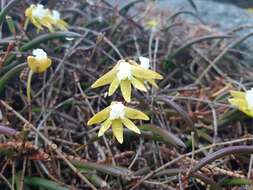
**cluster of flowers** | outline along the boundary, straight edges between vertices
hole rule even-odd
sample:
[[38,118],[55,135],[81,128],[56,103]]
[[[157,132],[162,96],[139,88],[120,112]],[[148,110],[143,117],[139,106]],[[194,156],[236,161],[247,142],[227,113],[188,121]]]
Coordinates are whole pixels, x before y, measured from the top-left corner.
[[55,27],[61,30],[68,30],[68,24],[63,20],[61,18],[60,12],[56,10],[51,10],[46,8],[45,9],[43,5],[39,4],[32,4],[26,9],[25,14],[27,19],[26,22],[27,23],[30,21],[35,25],[38,30],[43,30],[44,26],[45,27],[49,29],[49,31],[53,32]]
[[[109,85],[108,94],[110,96],[114,94],[116,90],[120,87],[121,93],[126,102],[131,102],[131,96],[132,86],[141,91],[147,92],[151,85],[158,88],[155,80],[160,80],[164,77],[154,71],[150,70],[150,60],[145,57],[139,57],[139,63],[133,60],[119,60],[113,68],[96,81],[94,83],[91,87],[94,88]],[[114,137],[115,136],[119,143],[123,143],[123,125],[133,132],[140,134],[140,129],[130,120],[149,120],[149,117],[141,111],[125,106],[122,102],[113,101],[109,106],[96,114],[88,121],[88,125],[102,123],[98,135],[100,138],[111,126]],[[38,30],[43,30],[46,26],[52,33],[55,27],[62,30],[68,30],[68,24],[60,18],[60,13],[56,10],[45,9],[43,5],[39,4],[35,5],[33,4],[28,8],[26,9],[25,14],[27,18],[27,22],[30,21],[36,26]],[[43,73],[51,66],[52,62],[50,58],[48,58],[47,53],[42,49],[35,49],[32,53],[33,55],[27,57],[27,62],[30,69],[30,81],[33,73]],[[228,99],[230,103],[249,116],[253,118],[253,88],[245,92],[237,91],[231,91],[232,98]],[[30,82],[28,82],[27,92],[29,100],[30,94]],[[150,26],[155,27],[157,23],[149,22]]]
[[[108,92],[109,96],[113,95],[116,90],[120,87],[123,98],[127,102],[131,102],[131,90],[132,86],[137,89],[146,92],[150,88],[149,85],[154,85],[152,86],[158,87],[155,81],[157,79],[162,79],[163,77],[159,74],[149,69],[149,59],[145,57],[139,57],[140,63],[139,64],[133,60],[119,60],[115,66],[111,70],[105,74],[92,85],[92,89],[106,85],[110,85]],[[92,124],[102,123],[99,131],[98,136],[102,136],[111,126],[113,134],[116,138],[119,143],[123,143],[123,125],[133,132],[140,134],[140,129],[130,120],[149,120],[149,117],[141,111],[125,106],[122,102],[113,101],[110,106],[107,107],[93,116],[88,122],[88,125],[94,125]]]

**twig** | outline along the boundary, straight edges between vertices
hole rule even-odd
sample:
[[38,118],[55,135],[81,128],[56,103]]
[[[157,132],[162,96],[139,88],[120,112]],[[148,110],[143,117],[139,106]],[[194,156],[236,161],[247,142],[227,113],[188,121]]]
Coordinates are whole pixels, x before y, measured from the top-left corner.
[[51,147],[54,152],[67,164],[75,174],[88,185],[91,189],[96,190],[98,189],[92,184],[89,181],[86,177],[82,175],[80,171],[71,163],[57,147],[57,145],[53,143],[46,137],[32,124],[21,115],[17,112],[10,106],[4,101],[2,100],[0,100],[1,105],[5,107],[8,110],[14,114],[23,122],[28,126],[37,134],[38,134],[41,139],[43,139],[46,144],[50,147]]
[[[179,156],[175,159],[168,162],[156,169],[150,172],[134,185],[130,190],[134,190],[135,189],[142,183],[146,180],[153,176],[155,174],[165,169],[174,163],[175,163],[184,158],[188,156],[192,155],[192,152],[190,152]],[[195,154],[202,152],[204,150],[206,150],[217,146],[221,146],[228,145],[245,141],[252,140],[253,140],[253,137],[245,137],[247,138],[243,138],[234,140],[221,143],[213,144],[199,149],[195,151]]]

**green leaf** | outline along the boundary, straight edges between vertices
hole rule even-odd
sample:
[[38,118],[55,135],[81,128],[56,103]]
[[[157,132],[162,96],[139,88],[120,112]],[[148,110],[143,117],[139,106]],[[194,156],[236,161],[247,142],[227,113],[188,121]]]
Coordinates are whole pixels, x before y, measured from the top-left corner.
[[69,190],[69,188],[64,187],[53,181],[45,179],[38,177],[32,177],[28,176],[24,178],[24,182],[26,185],[35,187],[40,188],[44,188],[48,190]]
[[186,147],[182,140],[178,138],[178,137],[167,130],[164,129],[153,125],[143,125],[141,126],[140,127],[141,131],[151,131],[154,136],[162,141],[164,141],[177,147]]
[[17,76],[17,74],[19,74],[26,65],[26,63],[24,63],[22,64],[16,65],[16,66],[3,75],[0,79],[0,94],[2,93],[5,88],[7,84],[13,77]]
[[9,29],[13,36],[14,35],[15,36],[16,35],[16,31],[14,22],[12,18],[12,17],[7,15],[6,17],[6,21]]
[[[22,52],[38,47],[41,44],[51,40],[58,39],[64,38],[62,39],[64,39],[68,37],[75,38],[77,38],[81,36],[80,34],[73,32],[57,32],[53,33],[47,33],[39,36],[30,41],[29,41],[23,45],[20,49],[21,53]],[[5,62],[5,65],[7,65],[11,63],[15,58],[16,56],[14,55],[10,55]]]
[[241,178],[234,178],[230,179],[224,179],[226,180],[222,181],[222,185],[240,185],[238,186],[245,185],[250,185],[251,183],[249,179]]
[[74,160],[70,161],[78,168],[85,169],[95,170],[99,172],[100,172],[117,177],[121,177],[127,180],[130,180],[133,176],[133,175],[132,171],[124,167],[118,166],[108,165],[104,164],[100,164],[89,162]]
[[19,0],[11,0],[13,1],[9,1],[9,3],[4,7],[0,13],[0,24],[1,26],[3,22],[5,17],[8,13],[11,8],[14,7],[15,4],[21,1]]
[[132,7],[136,4],[144,1],[142,0],[135,0],[133,1],[132,1],[128,3],[121,8],[119,12],[120,14],[125,15],[131,8]]

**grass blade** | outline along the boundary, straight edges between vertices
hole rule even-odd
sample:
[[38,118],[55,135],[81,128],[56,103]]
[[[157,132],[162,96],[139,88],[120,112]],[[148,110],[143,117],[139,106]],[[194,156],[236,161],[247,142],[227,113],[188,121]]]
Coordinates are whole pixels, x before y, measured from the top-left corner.
[[32,186],[38,188],[44,188],[48,190],[69,190],[69,188],[67,188],[58,184],[59,183],[54,182],[50,180],[45,179],[38,177],[32,177],[28,176],[24,178],[24,183],[29,186]]

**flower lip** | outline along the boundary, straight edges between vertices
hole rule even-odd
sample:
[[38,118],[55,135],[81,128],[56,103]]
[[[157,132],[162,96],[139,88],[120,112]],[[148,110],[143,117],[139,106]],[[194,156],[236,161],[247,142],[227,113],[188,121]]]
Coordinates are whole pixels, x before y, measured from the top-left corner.
[[36,58],[47,58],[47,53],[42,49],[34,49],[32,53]]
[[112,105],[111,103],[110,108],[111,108],[109,118],[110,120],[121,119],[125,117],[125,106],[120,102],[112,102]]
[[52,10],[52,16],[53,18],[56,22],[60,20],[60,12],[56,10]]
[[130,80],[132,76],[131,69],[131,65],[127,62],[125,60],[121,60],[119,61],[118,70],[117,77],[120,81],[123,80],[129,79]]
[[246,100],[248,104],[249,109],[250,108],[253,108],[253,88],[249,89],[251,90],[246,91]]
[[46,15],[47,10],[43,8],[45,7],[44,6],[40,4],[37,4],[33,10],[32,12],[32,16],[36,18],[43,19]]
[[149,58],[141,56],[139,57],[140,65],[140,66],[146,69],[149,69],[150,67],[150,62]]

